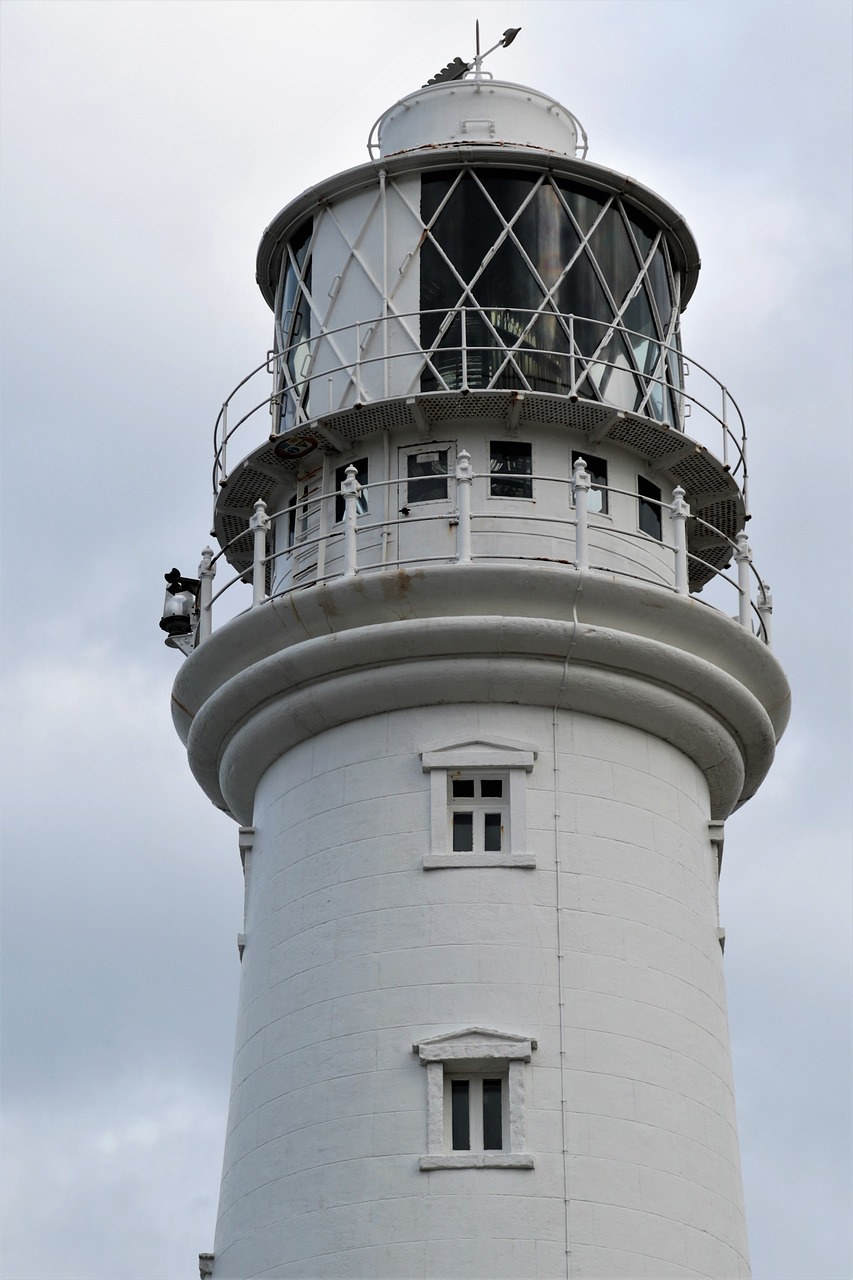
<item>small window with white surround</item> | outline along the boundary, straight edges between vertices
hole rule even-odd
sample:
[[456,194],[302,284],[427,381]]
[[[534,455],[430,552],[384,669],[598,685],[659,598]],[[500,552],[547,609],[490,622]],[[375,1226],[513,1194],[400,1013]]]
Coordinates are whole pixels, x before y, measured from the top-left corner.
[[498,866],[535,867],[535,857],[528,851],[526,802],[527,776],[534,766],[536,751],[530,744],[504,740],[475,740],[436,747],[422,752],[422,767],[430,776],[430,848],[424,859],[424,869]]
[[525,1151],[525,1107],[526,1073],[536,1041],[523,1036],[472,1026],[460,1031],[426,1039],[412,1047],[427,1070],[427,1111],[428,1153],[420,1158],[420,1170],[471,1168],[506,1168],[525,1169],[534,1167],[533,1155]]
[[490,496],[497,497],[533,499],[533,491],[532,444],[513,440],[490,441]]

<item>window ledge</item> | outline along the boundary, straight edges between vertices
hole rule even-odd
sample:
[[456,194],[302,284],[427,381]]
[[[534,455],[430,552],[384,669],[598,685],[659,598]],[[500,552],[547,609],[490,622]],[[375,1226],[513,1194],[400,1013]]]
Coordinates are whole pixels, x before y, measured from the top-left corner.
[[424,856],[423,863],[424,869],[452,868],[463,867],[476,868],[499,867],[515,867],[536,869],[535,855],[531,854],[467,853],[433,853]]
[[490,1168],[529,1169],[534,1168],[534,1156],[527,1154],[496,1151],[494,1152],[458,1152],[447,1154],[424,1155],[419,1158],[419,1168],[423,1171],[446,1169]]

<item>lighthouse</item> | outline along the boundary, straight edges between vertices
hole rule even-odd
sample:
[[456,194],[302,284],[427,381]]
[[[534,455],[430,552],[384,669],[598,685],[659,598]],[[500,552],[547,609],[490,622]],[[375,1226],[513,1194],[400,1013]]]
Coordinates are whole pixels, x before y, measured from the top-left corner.
[[245,881],[240,1000],[218,1222],[199,1271],[212,1277],[559,1278],[749,1275],[718,908],[726,818],[761,785],[788,717],[789,687],[771,648],[771,600],[749,540],[747,429],[732,393],[682,345],[681,317],[697,285],[700,254],[682,215],[646,186],[587,159],[587,135],[572,112],[547,93],[491,77],[483,60],[517,34],[510,29],[491,51],[455,61],[382,114],[369,133],[367,161],[303,192],[271,220],[258,247],[257,283],[275,318],[270,348],[226,400],[215,425],[213,534],[195,577],[169,572],[162,629],[185,657],[173,688],[173,716],[199,786],[236,821]]

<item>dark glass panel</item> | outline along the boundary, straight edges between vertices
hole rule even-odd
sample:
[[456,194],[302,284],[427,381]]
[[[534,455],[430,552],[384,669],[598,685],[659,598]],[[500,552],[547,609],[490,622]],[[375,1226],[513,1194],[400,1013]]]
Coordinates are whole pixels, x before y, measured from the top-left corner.
[[[335,486],[338,491],[346,477],[348,465],[355,465],[357,469],[356,481],[362,486],[361,492],[356,499],[356,510],[359,515],[366,514],[369,510],[367,485],[368,481],[368,460],[366,458],[357,460],[352,464],[348,463],[344,466],[337,468],[335,474]],[[343,520],[345,511],[345,501],[339,492],[336,496],[335,519],[338,523]]]
[[623,313],[623,323],[629,331],[628,337],[637,365],[641,372],[649,372],[657,362],[659,355],[658,342],[661,336],[657,330],[648,296],[642,285]]
[[604,205],[606,197],[601,196],[594,192],[575,183],[567,181],[558,181],[557,185],[584,234],[589,232]]
[[493,779],[485,778],[480,780],[480,794],[482,798],[491,798],[502,797],[503,791],[503,780],[499,778]]
[[589,356],[594,352],[605,336],[607,327],[613,320],[613,310],[599,281],[588,255],[584,252],[575,263],[557,291],[556,296],[558,310],[565,314],[573,314],[576,318],[574,322],[575,343],[581,354]]
[[672,300],[663,252],[660,245],[651,259],[648,270],[648,276],[661,319],[664,331],[668,329],[672,313]]
[[455,812],[453,816],[453,841],[452,846],[453,852],[473,852],[473,814]]
[[503,1150],[502,1131],[502,1079],[485,1079],[483,1083],[483,1144],[484,1150]]
[[[430,234],[440,245],[463,279],[468,283],[480,266],[486,253],[498,237],[501,229],[500,220],[471,174],[465,173],[432,226]],[[422,219],[424,208],[424,188],[429,185],[431,174],[422,177]],[[443,175],[446,183],[448,175]]]
[[642,477],[638,475],[638,510],[639,526],[641,530],[658,541],[662,541],[661,489]]
[[451,1116],[452,1150],[470,1150],[470,1120],[469,1097],[469,1081],[451,1080]]
[[647,259],[657,232],[655,225],[636,211],[632,210],[627,215],[643,261]]
[[637,279],[640,268],[624,222],[618,207],[612,206],[604,216],[592,235],[589,242],[604,278],[617,304],[620,308]]
[[532,446],[528,443],[507,440],[490,443],[490,470],[491,474],[490,489],[491,496],[506,497],[532,498]]
[[502,815],[498,813],[488,813],[484,814],[484,852],[500,852],[502,848]]
[[625,338],[618,331],[614,330],[606,343],[597,354],[595,360],[589,367],[589,376],[595,382],[601,398],[609,403],[625,408],[634,409],[642,399],[639,386],[634,373]]
[[[587,508],[589,512],[600,513],[607,513],[609,495],[606,490],[608,473],[606,460],[583,451],[572,451],[572,468],[579,458],[583,458],[588,472],[592,480],[592,485],[589,491]],[[603,490],[595,486],[606,486]]]
[[412,503],[441,500],[446,500],[448,495],[447,484],[448,450],[432,450],[407,456],[407,502]]
[[454,779],[452,782],[452,794],[454,798],[474,798],[475,794],[475,780],[473,779]]
[[536,176],[518,171],[484,169],[477,171],[478,179],[498,208],[506,222],[510,222],[517,212],[537,180]]
[[510,239],[505,239],[472,288],[472,292],[481,306],[504,307],[508,304],[521,311],[534,311],[541,306],[544,294],[516,246]]

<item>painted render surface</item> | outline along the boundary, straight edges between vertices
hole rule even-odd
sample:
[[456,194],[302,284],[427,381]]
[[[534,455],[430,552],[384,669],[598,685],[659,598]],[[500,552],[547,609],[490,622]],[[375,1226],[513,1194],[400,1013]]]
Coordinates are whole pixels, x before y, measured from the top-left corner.
[[[589,716],[558,712],[556,774],[550,711],[479,705],[399,711],[329,731],[291,750],[267,771],[258,788],[248,879],[246,936],[233,1091],[218,1234],[216,1276],[565,1275],[564,1173],[568,1176],[570,1245],[574,1275],[748,1275],[716,902],[716,855],[708,836],[708,790],[703,775],[683,754],[653,736]],[[415,1040],[475,1024],[534,1037],[539,1044],[527,1069],[526,1133],[533,1169],[419,1170],[427,1144],[426,1072],[411,1049]],[[536,762],[528,780],[528,840],[537,868],[423,870],[429,846],[429,788],[419,754],[429,744],[497,736],[535,743]],[[563,1088],[567,1102],[567,1161],[562,1161],[556,859],[561,870],[564,1024]]]

